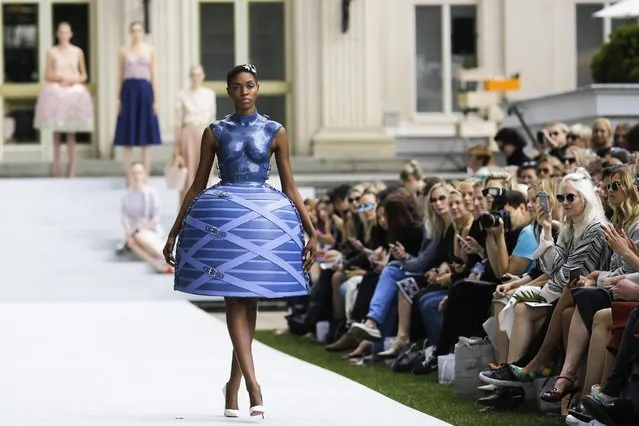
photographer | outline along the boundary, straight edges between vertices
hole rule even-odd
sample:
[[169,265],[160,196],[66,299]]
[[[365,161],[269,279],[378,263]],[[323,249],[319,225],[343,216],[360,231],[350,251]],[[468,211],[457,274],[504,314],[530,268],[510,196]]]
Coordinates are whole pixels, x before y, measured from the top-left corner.
[[[484,195],[492,201],[492,211],[481,216],[476,220],[486,232],[485,252],[488,260],[484,262],[491,274],[484,274],[501,277],[509,271],[521,275],[532,267],[532,256],[537,248],[533,230],[529,227],[530,215],[527,210],[525,196],[517,191],[507,191],[502,188],[488,186],[484,191]],[[480,336],[485,334],[482,325],[489,316],[494,291],[501,280],[483,281],[469,279],[458,282],[451,288],[447,301],[439,344],[431,357],[415,369],[415,374],[428,374],[437,370],[437,356],[448,354],[460,336]]]
[[504,202],[503,208],[493,212],[485,214],[479,217],[479,222],[486,231],[486,237],[485,248],[490,267],[496,277],[502,277],[507,274],[518,276],[528,271],[533,265],[533,255],[537,248],[537,244],[532,226],[529,226],[531,221],[530,214],[527,210],[525,196],[518,191],[509,191],[504,194],[500,194],[498,199],[500,204]]

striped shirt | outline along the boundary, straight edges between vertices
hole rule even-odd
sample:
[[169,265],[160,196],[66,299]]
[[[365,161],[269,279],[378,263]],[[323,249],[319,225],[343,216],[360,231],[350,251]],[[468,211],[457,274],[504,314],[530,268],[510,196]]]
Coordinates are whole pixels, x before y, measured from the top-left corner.
[[548,289],[557,293],[561,293],[569,280],[570,270],[579,267],[581,276],[585,276],[594,271],[609,270],[611,251],[604,241],[602,226],[606,223],[604,219],[596,218],[586,228],[580,238],[573,238],[566,242],[561,236],[556,244],[542,238],[538,252],[541,269],[550,277],[547,285]]

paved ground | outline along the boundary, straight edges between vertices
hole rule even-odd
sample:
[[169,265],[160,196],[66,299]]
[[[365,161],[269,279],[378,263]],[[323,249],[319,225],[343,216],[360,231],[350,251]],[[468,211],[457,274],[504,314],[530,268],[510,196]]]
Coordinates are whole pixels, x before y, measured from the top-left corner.
[[[223,403],[220,389],[226,378],[231,351],[224,323],[186,302],[184,295],[172,291],[171,277],[155,274],[138,262],[118,260],[112,251],[120,236],[119,204],[123,183],[117,179],[38,180],[0,180],[0,222],[3,226],[0,254],[0,381],[0,425],[50,425],[54,426],[211,424],[261,422],[247,417],[248,399],[241,393],[242,419],[229,420],[220,416]],[[408,408],[344,378],[290,357],[257,343],[254,347],[268,413],[266,421],[276,425],[335,425],[444,424],[437,420]],[[170,226],[176,206],[176,195],[162,189],[166,212],[162,222]]]

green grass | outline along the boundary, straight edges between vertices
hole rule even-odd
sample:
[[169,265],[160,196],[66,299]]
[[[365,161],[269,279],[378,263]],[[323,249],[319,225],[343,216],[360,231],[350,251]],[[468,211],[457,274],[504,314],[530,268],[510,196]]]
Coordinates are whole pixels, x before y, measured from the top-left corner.
[[256,336],[257,340],[273,348],[341,375],[355,381],[405,405],[445,421],[453,425],[492,426],[502,425],[533,426],[551,425],[556,426],[565,424],[561,417],[542,415],[530,408],[509,412],[480,412],[480,406],[473,401],[467,401],[456,398],[452,386],[438,385],[436,374],[432,374],[426,377],[395,373],[383,364],[360,366],[353,365],[341,359],[341,354],[334,354],[326,352],[321,345],[290,335],[277,335],[270,331],[257,331]]

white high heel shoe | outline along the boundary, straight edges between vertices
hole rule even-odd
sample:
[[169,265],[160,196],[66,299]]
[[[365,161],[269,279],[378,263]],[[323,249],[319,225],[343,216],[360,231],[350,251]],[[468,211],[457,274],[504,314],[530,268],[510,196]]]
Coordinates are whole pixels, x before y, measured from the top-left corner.
[[[225,417],[236,418],[240,416],[240,411],[235,409],[231,409],[225,408],[224,411],[224,415]],[[226,394],[227,384],[224,384],[222,390],[225,400],[226,398]]]
[[252,417],[259,416],[261,415],[264,420],[265,408],[263,405],[258,405],[256,406],[250,407],[249,411],[249,415]]
[[[249,408],[249,414],[251,417],[260,416],[260,414],[264,420],[264,415],[266,411],[264,406],[262,405],[257,405]],[[261,396],[261,392],[260,390],[260,394]]]

